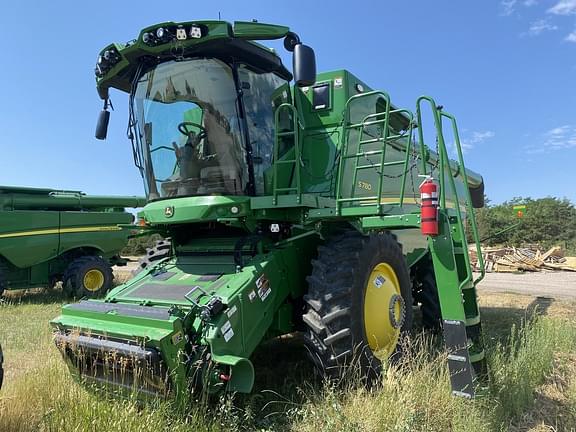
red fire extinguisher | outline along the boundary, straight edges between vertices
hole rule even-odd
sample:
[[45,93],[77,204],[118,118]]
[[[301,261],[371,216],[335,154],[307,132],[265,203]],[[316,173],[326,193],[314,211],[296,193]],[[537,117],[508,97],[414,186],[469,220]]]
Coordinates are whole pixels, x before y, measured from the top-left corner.
[[439,228],[438,225],[438,186],[429,175],[428,175],[419,188],[421,195],[421,231],[423,235],[429,235],[434,236],[438,235]]

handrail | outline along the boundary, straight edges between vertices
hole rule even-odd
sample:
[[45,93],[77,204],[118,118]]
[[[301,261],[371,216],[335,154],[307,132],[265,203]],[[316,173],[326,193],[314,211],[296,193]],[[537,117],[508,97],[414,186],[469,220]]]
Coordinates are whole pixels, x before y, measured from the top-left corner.
[[[287,103],[283,103],[276,108],[274,117],[275,123],[275,138],[273,158],[273,205],[277,205],[278,196],[278,192],[282,192],[295,191],[297,195],[296,199],[298,203],[301,201],[301,177],[300,164],[301,158],[299,136],[299,121],[298,112],[293,104]],[[295,187],[292,187],[278,188],[278,164],[294,163],[294,167],[296,183]],[[294,136],[294,159],[289,159],[280,161],[279,158],[280,137]],[[292,129],[289,131],[284,131],[280,132],[279,123],[279,117],[282,110],[287,110],[292,112]]]
[[[338,171],[338,181],[336,187],[336,214],[340,214],[341,208],[341,191],[343,180],[343,171],[349,142],[348,135],[345,130],[350,128],[350,105],[359,99],[376,96],[380,96],[384,98],[386,105],[383,132],[385,137],[388,132],[390,105],[390,97],[387,93],[380,91],[372,91],[352,96],[347,101],[344,108],[344,118],[342,135],[340,149],[341,154]],[[377,195],[378,199],[377,210],[379,214],[381,210],[380,198],[381,194],[382,182],[379,180]],[[360,130],[358,147],[354,153],[355,154],[359,153],[364,129],[362,125]],[[385,158],[383,153],[382,160],[382,164]],[[356,185],[354,178],[353,188]],[[380,171],[381,173],[383,168],[381,165]],[[384,113],[377,113],[381,115]],[[356,177],[356,169],[355,174]]]
[[[363,201],[372,197],[354,197],[346,198],[342,197],[343,174],[345,161],[352,158],[356,159],[352,185],[355,185],[359,169],[363,169],[367,166],[358,167],[358,158],[367,155],[381,155],[380,163],[373,167],[379,166],[378,174],[377,201],[377,212],[381,213],[382,205],[381,200],[384,178],[384,168],[391,165],[386,162],[386,149],[389,140],[401,138],[403,135],[390,135],[390,118],[392,114],[401,113],[407,115],[409,119],[408,142],[406,146],[406,158],[401,162],[404,166],[399,205],[403,205],[405,190],[407,169],[412,148],[412,132],[414,124],[414,118],[413,113],[405,109],[391,109],[390,95],[382,91],[372,91],[353,96],[345,103],[343,129],[340,148],[340,160],[338,170],[338,181],[336,187],[336,213],[340,215],[342,202]],[[381,96],[387,105],[385,111],[368,114],[358,123],[350,123],[351,105],[360,98],[374,97]],[[365,126],[382,125],[380,136],[367,140],[363,140]],[[359,129],[359,134],[357,147],[355,152],[348,154],[349,144],[349,132],[353,129]],[[382,142],[382,149],[365,152],[361,152],[362,145],[368,144]]]
[[[461,233],[463,246],[466,243],[465,236],[466,235],[456,187],[450,166],[449,159],[442,128],[442,121],[443,117],[447,118],[451,121],[461,170],[460,171],[464,181],[466,192],[466,205],[471,223],[473,235],[478,255],[479,263],[481,266],[481,276],[473,283],[477,283],[483,278],[485,273],[475,218],[471,204],[471,200],[466,173],[456,121],[453,115],[442,112],[435,103],[434,99],[428,96],[422,96],[417,99],[417,115],[419,130],[419,136],[421,148],[425,146],[423,134],[421,104],[425,101],[431,105],[434,121],[437,133],[437,137],[439,153],[440,195],[440,207],[446,210],[446,190],[445,186],[446,168],[448,168],[448,176],[450,187],[454,196],[455,209],[457,214],[458,225]],[[464,248],[463,253],[466,269],[466,277],[460,284],[459,288],[461,291],[466,284],[473,281],[473,277],[468,249]]]
[[474,239],[478,258],[478,264],[481,270],[481,275],[474,281],[474,285],[480,282],[485,276],[484,261],[482,253],[478,230],[471,198],[470,191],[468,184],[468,180],[464,163],[459,134],[455,117],[452,114],[441,112],[441,115],[451,121],[456,147],[458,154],[459,163],[462,168],[461,173],[465,186],[466,196],[467,200],[466,205],[469,214],[469,218]]

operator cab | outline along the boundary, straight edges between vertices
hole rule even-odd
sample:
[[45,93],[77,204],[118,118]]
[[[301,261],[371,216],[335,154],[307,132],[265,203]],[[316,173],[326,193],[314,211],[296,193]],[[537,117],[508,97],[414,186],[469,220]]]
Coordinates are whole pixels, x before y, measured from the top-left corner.
[[255,23],[235,23],[233,27],[223,22],[198,22],[190,24],[167,23],[143,30],[139,39],[125,46],[111,45],[101,52],[96,69],[99,95],[105,100],[95,137],[105,139],[110,107],[108,88],[113,87],[130,94],[129,136],[132,140],[136,165],[140,168],[149,202],[168,198],[213,195],[263,195],[265,191],[265,177],[273,164],[275,109],[283,103],[291,103],[290,81],[293,77],[273,51],[253,41],[261,39],[284,39],[284,47],[294,53],[294,71],[296,84],[301,86],[313,84],[316,75],[313,50],[300,42],[299,38],[286,27]]
[[[288,81],[271,72],[258,72],[244,64],[229,64],[217,58],[195,58],[182,61],[173,60],[162,63],[145,73],[138,79],[132,101],[137,149],[142,162],[142,170],[150,201],[165,198],[218,194],[229,195],[248,195],[250,180],[249,163],[253,165],[256,193],[263,191],[263,171],[271,167],[274,136],[274,107],[290,99]],[[250,146],[245,145],[249,138]]]

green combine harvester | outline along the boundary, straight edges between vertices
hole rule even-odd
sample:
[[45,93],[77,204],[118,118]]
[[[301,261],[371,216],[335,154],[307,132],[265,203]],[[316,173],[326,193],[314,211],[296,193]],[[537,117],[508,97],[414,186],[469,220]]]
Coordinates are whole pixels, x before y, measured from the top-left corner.
[[[163,23],[144,28],[133,42],[109,45],[100,52],[96,68],[97,90],[104,104],[95,135],[106,138],[110,87],[129,96],[129,136],[149,201],[141,213],[141,224],[171,240],[153,253],[156,258],[130,281],[112,290],[103,301],[87,300],[64,306],[60,315],[52,321],[57,344],[72,372],[88,385],[102,386],[116,393],[135,393],[144,398],[154,394],[186,401],[193,390],[251,392],[256,374],[250,356],[264,340],[295,331],[303,332],[310,356],[323,374],[337,379],[359,369],[367,384],[379,379],[383,362],[401,355],[401,341],[412,328],[414,308],[421,307],[424,325],[443,330],[454,394],[473,397],[477,378],[485,372],[480,319],[465,232],[467,222],[479,247],[472,207],[483,206],[483,181],[480,175],[465,169],[455,119],[428,97],[418,98],[415,113],[393,106],[387,93],[372,89],[346,69],[316,74],[314,51],[287,27],[251,22],[196,21]],[[287,50],[293,53],[293,72],[288,72],[277,53],[256,41],[282,39]],[[458,161],[449,160],[444,130],[452,131]],[[429,126],[435,152],[426,147],[423,123]]]
[[81,297],[87,296],[92,297],[103,294],[111,287],[113,278],[111,265],[124,264],[118,253],[126,246],[131,231],[128,226],[133,220],[133,215],[125,211],[126,207],[139,208],[146,204],[145,198],[134,197],[88,196],[78,191],[65,191],[50,189],[0,186],[0,297],[5,290],[38,287],[53,288],[59,280],[63,282],[63,287],[69,294]]

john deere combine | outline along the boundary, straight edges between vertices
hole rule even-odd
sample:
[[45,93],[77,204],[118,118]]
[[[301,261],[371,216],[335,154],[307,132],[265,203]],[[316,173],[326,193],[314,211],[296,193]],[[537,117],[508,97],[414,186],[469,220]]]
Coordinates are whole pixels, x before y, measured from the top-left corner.
[[[97,90],[104,103],[96,137],[106,137],[110,87],[129,95],[129,136],[149,200],[139,222],[171,239],[161,256],[133,279],[111,291],[103,301],[88,300],[64,306],[60,316],[53,320],[57,343],[72,371],[86,382],[122,391],[167,395],[184,399],[194,389],[251,392],[255,373],[250,357],[262,340],[293,331],[303,331],[313,361],[325,375],[343,377],[354,363],[369,381],[378,378],[384,360],[400,354],[400,340],[412,328],[414,307],[421,307],[424,325],[442,328],[449,353],[448,361],[454,394],[473,396],[475,378],[485,370],[479,314],[465,235],[465,215],[478,245],[472,206],[482,205],[483,185],[481,176],[465,169],[455,119],[428,97],[419,98],[414,112],[393,106],[387,93],[373,90],[346,69],[316,74],[314,52],[286,27],[252,22],[195,21],[178,23],[168,22],[144,28],[133,42],[108,45],[99,55],[96,70]],[[293,71],[289,73],[276,53],[255,41],[283,39],[285,48],[293,54]],[[433,151],[426,146],[423,128],[425,114],[434,126]],[[444,130],[451,130],[458,161],[449,160]]]
[[133,216],[125,211],[125,207],[143,207],[147,201],[141,197],[89,196],[79,191],[66,191],[44,188],[35,188],[0,186],[0,295],[7,289],[18,289],[34,287],[52,287],[61,280],[66,291],[79,297],[103,295],[111,286],[113,278],[111,266],[122,262],[119,256],[121,249],[125,247],[131,230],[120,226],[132,224]]

